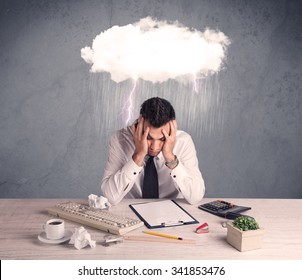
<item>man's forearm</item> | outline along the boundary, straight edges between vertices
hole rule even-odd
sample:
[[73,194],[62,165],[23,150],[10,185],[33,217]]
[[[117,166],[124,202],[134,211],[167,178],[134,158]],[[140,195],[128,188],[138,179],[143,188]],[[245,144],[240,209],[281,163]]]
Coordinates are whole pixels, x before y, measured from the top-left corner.
[[104,196],[108,199],[111,204],[115,205],[120,202],[123,198],[131,189],[137,177],[141,171],[142,167],[138,166],[133,160],[128,161],[121,169],[115,172],[113,171],[105,170],[105,174],[101,185],[101,189]]

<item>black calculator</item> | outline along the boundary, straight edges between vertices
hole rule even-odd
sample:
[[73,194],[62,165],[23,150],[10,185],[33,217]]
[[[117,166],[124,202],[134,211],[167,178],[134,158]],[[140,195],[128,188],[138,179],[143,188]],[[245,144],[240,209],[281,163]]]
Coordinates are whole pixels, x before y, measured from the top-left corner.
[[232,203],[224,201],[225,200],[216,200],[211,202],[203,204],[198,206],[199,209],[206,211],[212,214],[230,219],[234,219],[239,216],[247,216],[239,213],[252,209],[250,208],[252,207],[240,206],[236,205]]

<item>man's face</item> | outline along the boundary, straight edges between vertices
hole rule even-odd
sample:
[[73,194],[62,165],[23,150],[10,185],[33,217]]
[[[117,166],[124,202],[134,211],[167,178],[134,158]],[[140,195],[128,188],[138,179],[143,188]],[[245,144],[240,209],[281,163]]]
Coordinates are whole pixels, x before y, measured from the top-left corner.
[[170,134],[170,124],[168,123],[158,128],[156,128],[150,125],[150,124],[146,119],[144,122],[144,128],[143,126],[144,132],[148,126],[150,128],[149,133],[147,137],[148,147],[148,154],[152,156],[156,156],[160,153],[162,149],[166,139],[162,132],[163,128],[166,131]]

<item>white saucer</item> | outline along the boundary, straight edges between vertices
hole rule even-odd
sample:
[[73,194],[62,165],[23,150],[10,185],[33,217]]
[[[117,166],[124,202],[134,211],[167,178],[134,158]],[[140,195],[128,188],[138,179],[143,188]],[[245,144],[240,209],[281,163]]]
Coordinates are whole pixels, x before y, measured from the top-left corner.
[[59,244],[67,241],[70,240],[71,237],[73,233],[71,232],[73,231],[67,230],[65,232],[65,236],[63,238],[59,239],[49,239],[46,237],[46,233],[45,232],[41,232],[38,236],[38,239],[43,242],[45,243],[52,244]]

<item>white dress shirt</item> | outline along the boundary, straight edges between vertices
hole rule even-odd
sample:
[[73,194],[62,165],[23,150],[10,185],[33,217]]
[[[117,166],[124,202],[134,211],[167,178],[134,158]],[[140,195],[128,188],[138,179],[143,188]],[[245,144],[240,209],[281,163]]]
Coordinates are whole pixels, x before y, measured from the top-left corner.
[[[191,204],[195,204],[200,202],[204,195],[205,189],[204,181],[198,166],[198,161],[194,144],[190,135],[183,131],[178,130],[176,136],[176,140],[173,152],[179,160],[179,164],[172,170],[165,165],[165,160],[161,152],[154,159],[158,175],[159,191],[159,198],[165,198],[169,199],[178,198],[185,198]],[[144,166],[139,166],[134,162],[132,158],[135,148],[134,140],[129,127],[117,131],[112,136],[109,145],[109,150],[108,159],[101,185],[102,195],[106,197],[112,205],[116,205],[124,198],[142,198],[142,189],[144,174]]]

